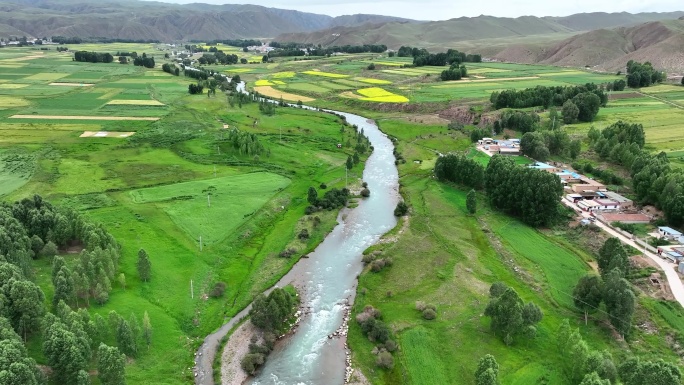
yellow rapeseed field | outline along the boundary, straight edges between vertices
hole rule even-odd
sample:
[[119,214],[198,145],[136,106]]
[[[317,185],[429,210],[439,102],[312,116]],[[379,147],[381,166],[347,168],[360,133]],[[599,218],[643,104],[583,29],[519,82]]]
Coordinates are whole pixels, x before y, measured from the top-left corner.
[[263,80],[257,80],[255,83],[256,86],[272,86],[275,84],[267,80]]
[[349,77],[349,75],[345,75],[333,73],[324,72],[320,71],[305,71],[301,73],[315,76],[319,76],[333,78],[345,78]]
[[373,84],[383,85],[392,84],[392,82],[387,80],[378,79],[370,78],[355,78],[355,80],[366,83]]
[[271,75],[272,77],[277,79],[282,78],[291,78],[295,76],[296,75],[295,72],[291,71],[284,71],[282,72],[278,72]]
[[361,100],[367,101],[380,102],[401,103],[405,103],[409,101],[406,97],[392,93],[381,88],[377,87],[373,87],[369,88],[360,89],[356,92],[364,96]]

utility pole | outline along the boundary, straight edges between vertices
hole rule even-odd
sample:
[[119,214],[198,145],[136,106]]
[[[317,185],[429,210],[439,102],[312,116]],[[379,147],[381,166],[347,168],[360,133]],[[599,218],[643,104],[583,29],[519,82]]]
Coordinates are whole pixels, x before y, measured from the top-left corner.
[[202,246],[203,248],[202,241],[202,237],[200,234],[199,239],[200,252],[201,250],[202,252]]
[[220,154],[220,148],[217,144],[217,150],[219,156]]
[[282,127],[279,127],[280,133],[280,142],[282,145]]
[[194,299],[194,292],[193,281],[191,278],[190,282],[191,290],[191,299]]
[[214,176],[216,179],[216,167],[214,164]]
[[345,187],[348,187],[348,169],[345,164]]
[[211,194],[209,192],[207,195],[208,202],[208,206],[209,208],[211,204],[210,202],[210,198]]

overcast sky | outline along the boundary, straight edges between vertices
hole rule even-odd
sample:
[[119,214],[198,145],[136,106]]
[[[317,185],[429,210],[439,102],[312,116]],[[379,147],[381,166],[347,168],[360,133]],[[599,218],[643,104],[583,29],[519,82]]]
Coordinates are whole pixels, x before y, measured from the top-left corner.
[[517,17],[523,15],[548,16],[562,16],[584,12],[659,12],[684,10],[684,4],[679,0],[494,0],[474,1],[434,0],[249,0],[244,2],[219,0],[160,0],[165,2],[182,3],[198,2],[215,4],[238,3],[242,4],[246,3],[278,8],[289,9],[335,16],[360,13],[388,15],[423,20],[442,20],[464,16],[488,15],[510,17]]

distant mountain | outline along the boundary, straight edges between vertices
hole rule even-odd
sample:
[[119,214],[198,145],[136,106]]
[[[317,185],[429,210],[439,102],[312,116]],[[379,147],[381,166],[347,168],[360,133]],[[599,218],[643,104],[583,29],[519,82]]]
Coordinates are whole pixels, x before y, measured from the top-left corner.
[[611,29],[601,29],[579,34],[555,43],[537,46],[529,45],[511,45],[492,56],[497,59],[516,62],[545,63],[566,66],[589,66],[611,71],[622,70],[628,60],[649,61],[657,68],[669,71],[684,71],[684,19],[650,22],[630,27],[622,27]]
[[395,49],[402,45],[441,48],[452,46],[457,47],[459,42],[487,39],[558,35],[563,38],[571,34],[603,28],[630,26],[651,21],[676,19],[684,16],[684,12],[630,14],[631,13],[593,13],[579,14],[563,17],[543,17],[525,16],[517,18],[506,18],[487,16],[465,17],[441,21],[418,23],[406,23],[398,22],[367,24],[349,27],[335,27],[325,30],[310,32],[286,33],[275,38],[279,41],[292,41],[326,45],[363,44],[384,44]]
[[86,37],[100,37],[134,39],[179,40],[199,40],[273,37],[285,32],[311,31],[338,26],[358,26],[363,24],[394,21],[413,22],[412,20],[376,15],[351,15],[334,18],[330,16],[251,5],[214,5],[197,3],[183,5],[144,1],[128,0],[0,0],[0,36],[7,37],[11,35],[40,37],[56,35]]

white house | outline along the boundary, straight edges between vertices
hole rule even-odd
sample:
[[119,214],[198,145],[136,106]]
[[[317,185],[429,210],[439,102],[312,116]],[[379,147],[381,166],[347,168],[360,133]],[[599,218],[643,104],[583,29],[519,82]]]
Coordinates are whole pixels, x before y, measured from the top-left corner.
[[677,240],[682,237],[682,233],[669,227],[664,226],[660,226],[659,228],[658,226],[658,232],[661,237],[668,240]]

